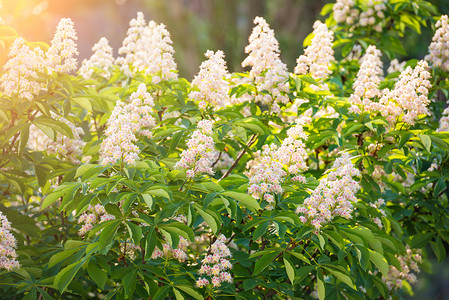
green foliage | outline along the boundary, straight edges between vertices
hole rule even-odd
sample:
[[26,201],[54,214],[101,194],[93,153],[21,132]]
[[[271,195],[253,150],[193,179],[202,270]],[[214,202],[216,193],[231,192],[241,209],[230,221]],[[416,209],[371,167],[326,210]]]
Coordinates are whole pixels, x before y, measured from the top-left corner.
[[[49,87],[34,100],[18,99],[1,94],[0,122],[2,211],[11,222],[18,244],[20,270],[0,271],[0,281],[5,297],[30,299],[93,298],[118,299],[214,299],[223,298],[260,299],[311,298],[314,292],[321,299],[359,299],[400,298],[403,292],[412,293],[411,285],[404,280],[402,290],[389,287],[385,282],[393,266],[401,271],[401,257],[408,255],[409,247],[433,252],[439,261],[444,260],[449,239],[449,161],[449,133],[437,132],[438,120],[432,116],[421,116],[413,126],[400,121],[391,128],[385,117],[365,112],[359,114],[351,113],[348,99],[359,67],[359,60],[344,59],[358,43],[364,48],[374,43],[390,58],[407,53],[401,42],[408,29],[420,33],[423,26],[428,26],[438,11],[427,1],[389,1],[386,15],[387,30],[379,32],[365,28],[354,28],[334,22],[331,3],[323,8],[322,15],[329,15],[326,22],[335,32],[335,47],[339,52],[331,77],[326,82],[330,90],[313,88],[322,84],[311,76],[290,74],[288,98],[292,101],[283,107],[284,116],[271,113],[265,105],[249,100],[213,111],[203,111],[188,97],[192,87],[186,79],[178,79],[153,83],[152,76],[141,72],[129,78],[115,65],[111,78],[107,80],[100,76],[88,81],[78,76],[63,74],[42,75]],[[257,199],[247,192],[250,185],[246,165],[265,145],[282,143],[292,125],[286,120],[311,112],[311,122],[303,127],[309,138],[304,142],[308,155],[304,183],[288,179],[282,182],[282,193],[276,194],[275,208],[269,211],[266,199]],[[140,159],[132,166],[121,161],[113,165],[100,165],[99,150],[109,118],[117,100],[126,100],[142,81],[154,97],[156,126],[151,138],[139,138]],[[337,153],[348,152],[362,175],[352,218],[336,217],[319,229],[302,220],[295,211],[328,174]],[[188,177],[185,170],[174,168],[198,122],[204,119],[215,120],[212,137],[220,155],[229,155],[235,163],[215,170],[215,174]],[[198,288],[199,268],[210,247],[223,234],[232,254],[232,282]],[[83,156],[76,162],[45,150],[33,150],[30,146],[30,125],[37,127],[53,141],[62,135],[73,140],[74,132],[60,117],[64,117],[85,130]],[[81,234],[79,220],[97,206],[109,217]],[[448,94],[449,84],[445,72],[433,70],[431,95],[439,93]],[[239,98],[257,92],[252,81],[233,86],[230,95]],[[16,33],[12,28],[0,26],[0,40],[4,46]],[[174,259],[173,249],[181,248],[187,242],[185,261]],[[436,102],[430,105],[434,115],[441,116],[442,105]],[[303,98],[309,100],[288,113],[293,101]],[[317,113],[320,108],[331,108],[337,114],[321,116]],[[382,84],[392,87],[398,74],[387,77]],[[384,214],[374,205],[380,198],[385,199]],[[233,74],[233,78],[247,78],[247,73]],[[158,257],[154,253],[165,248],[169,251]],[[374,175],[379,168],[385,171],[379,176]]]

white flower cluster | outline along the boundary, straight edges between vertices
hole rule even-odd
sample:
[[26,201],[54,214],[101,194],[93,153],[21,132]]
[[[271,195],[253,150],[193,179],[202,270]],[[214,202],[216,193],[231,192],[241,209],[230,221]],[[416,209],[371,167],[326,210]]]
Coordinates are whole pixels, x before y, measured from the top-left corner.
[[385,7],[386,0],[369,0],[362,3],[357,3],[357,1],[351,0],[337,0],[333,7],[333,12],[334,18],[337,23],[344,23],[348,25],[352,25],[355,27],[360,27],[373,26],[373,29],[379,32],[381,32],[383,29],[381,21],[385,19],[385,15],[386,5]]
[[122,46],[119,50],[119,54],[125,56],[117,58],[116,63],[119,64],[127,76],[133,76],[138,71],[143,71],[147,74],[153,75],[153,82],[157,84],[162,80],[176,79],[177,75],[176,71],[177,67],[173,57],[174,51],[170,34],[163,24],[157,24],[153,21],[150,21],[147,26],[142,12],[138,12],[137,18],[130,21],[130,27],[124,40]]
[[118,53],[123,56],[116,58],[116,64],[120,65],[122,71],[128,76],[133,76],[130,68],[133,64],[135,54],[140,50],[137,47],[137,42],[139,41],[143,34],[146,23],[143,12],[137,12],[137,18],[130,21],[128,30],[125,38],[122,43],[122,47],[119,48]]
[[[383,91],[378,90],[379,85],[382,80],[382,63],[380,59],[381,53],[372,45],[367,48],[366,54],[362,57],[361,64],[356,80],[353,85],[354,92],[349,99],[352,105],[350,109],[352,112],[359,113],[363,110],[370,112],[380,112],[392,126],[398,121],[400,116],[402,121],[409,124],[414,124],[418,116],[424,114],[429,114],[427,107],[430,102],[428,98],[428,94],[431,84],[429,80],[430,76],[427,62],[423,60],[419,61],[415,68],[408,67],[402,71],[397,82],[396,82],[393,90],[384,89]],[[373,100],[378,99],[378,101]]]
[[138,158],[139,150],[138,146],[133,143],[137,141],[137,134],[146,137],[151,137],[151,130],[156,124],[154,117],[152,115],[154,103],[152,97],[143,83],[138,86],[137,91],[131,94],[128,103],[118,101],[107,123],[108,126],[105,132],[106,137],[101,144],[100,155],[100,160],[103,165],[116,163],[117,161],[121,160],[127,164],[133,164]]
[[46,84],[45,80],[39,78],[40,73],[47,71],[48,73],[57,72],[69,72],[75,70],[77,62],[73,56],[78,54],[76,43],[76,33],[73,26],[73,22],[68,18],[63,18],[59,23],[50,47],[45,54],[38,46],[33,51],[27,46],[23,38],[20,37],[15,40],[9,52],[9,59],[3,67],[5,72],[0,79],[3,90],[6,95],[31,100],[40,93],[40,91],[46,90]]
[[62,117],[53,114],[52,117],[68,125],[73,134],[73,139],[70,138],[58,132],[54,140],[50,138],[39,129],[39,127],[33,124],[30,127],[30,132],[28,142],[28,147],[34,151],[47,151],[48,154],[53,154],[57,155],[62,159],[68,159],[74,163],[80,163],[79,156],[81,158],[85,144],[81,136],[84,134],[83,128],[77,126],[73,123]]
[[3,90],[6,95],[12,97],[12,96],[29,100],[33,100],[42,90],[46,90],[45,82],[41,82],[39,79],[39,73],[44,72],[45,60],[45,56],[39,47],[32,50],[27,46],[24,39],[19,37],[14,42],[9,53],[9,59],[3,67],[4,72],[0,79]]
[[332,31],[328,30],[326,24],[316,21],[313,26],[314,30],[313,33],[314,37],[313,37],[310,45],[304,50],[304,54],[297,59],[297,65],[295,69],[295,74],[305,74],[310,73],[313,78],[318,79],[327,79],[331,72],[329,69],[332,61],[334,61],[334,52],[332,48],[332,44],[334,36]]
[[429,54],[424,58],[432,65],[430,66],[440,68],[444,71],[449,72],[449,20],[447,15],[442,15],[439,21],[437,21],[436,26],[437,29],[433,37],[432,42],[429,47]]
[[249,38],[249,44],[245,49],[245,53],[248,53],[248,57],[242,62],[242,67],[251,66],[250,76],[255,82],[257,91],[255,97],[255,101],[260,102],[271,107],[271,111],[275,113],[280,113],[279,103],[287,104],[290,100],[284,93],[288,92],[289,88],[287,83],[289,76],[286,65],[280,60],[279,53],[279,44],[274,35],[274,31],[269,26],[267,22],[261,17],[255,17],[254,22],[255,26]]
[[423,114],[428,115],[429,113],[427,107],[430,102],[428,98],[428,93],[431,86],[429,79],[431,75],[428,71],[428,65],[426,61],[421,60],[415,68],[408,67],[400,74],[399,79],[396,83],[394,89],[391,91],[385,90],[379,102],[383,105],[380,111],[384,117],[386,117],[390,124],[394,124],[399,116],[402,115],[402,121],[409,124],[414,124],[418,116]]
[[229,84],[226,78],[229,74],[227,69],[223,51],[218,51],[214,52],[209,50],[204,54],[208,59],[201,64],[199,73],[191,83],[193,91],[189,93],[189,97],[199,103],[199,108],[202,110],[211,107],[216,110],[230,103],[229,92]]
[[186,169],[187,178],[193,178],[196,174],[205,173],[212,175],[214,174],[212,167],[213,164],[216,159],[215,143],[212,137],[212,133],[213,121],[209,120],[200,120],[197,125],[198,129],[193,132],[186,144],[188,148],[181,153],[181,158],[175,165],[175,169]]
[[93,46],[92,50],[95,53],[87,60],[83,60],[82,65],[78,71],[81,76],[85,79],[91,79],[93,75],[96,70],[101,70],[100,76],[104,77],[105,79],[109,79],[111,75],[111,70],[114,64],[113,51],[112,47],[110,46],[107,38],[103,37]]
[[437,130],[437,132],[449,132],[449,107],[448,107],[443,111],[442,116],[439,122],[439,127]]
[[47,67],[50,71],[54,71],[62,73],[68,73],[77,69],[77,61],[74,55],[79,55],[77,48],[76,42],[77,38],[73,23],[70,18],[62,18],[59,23],[57,27],[55,35],[52,41],[51,40],[51,45],[46,54],[47,58]]
[[86,211],[79,216],[78,222],[79,224],[83,223],[79,231],[79,235],[83,236],[89,231],[96,225],[106,221],[115,219],[115,216],[108,214],[105,210],[104,206],[100,204],[96,204],[93,208],[90,204]]
[[419,274],[420,270],[418,263],[422,262],[421,252],[420,249],[414,251],[407,246],[406,249],[406,256],[395,255],[399,261],[401,266],[401,270],[398,270],[395,266],[390,266],[387,276],[382,276],[382,279],[385,283],[387,287],[390,291],[397,289],[401,289],[403,284],[403,280],[405,280],[412,284],[416,283],[417,279],[416,275],[412,271]]
[[281,184],[287,175],[294,175],[292,179],[294,181],[304,182],[306,178],[298,174],[307,169],[306,161],[308,156],[305,150],[305,145],[302,141],[307,139],[307,135],[304,132],[302,126],[298,124],[287,131],[287,138],[283,140],[282,144],[278,147],[274,144],[269,145],[264,145],[262,154],[259,150],[255,155],[254,160],[248,162],[247,167],[249,170],[246,174],[249,178],[249,184],[248,193],[257,199],[262,199],[268,203],[265,209],[270,210],[274,209],[275,203],[274,194],[281,194],[283,191]]
[[9,271],[20,268],[20,263],[16,260],[17,254],[15,250],[17,247],[17,242],[15,238],[11,233],[11,226],[5,215],[0,211],[0,269],[5,269]]
[[396,72],[401,72],[404,70],[406,62],[405,61],[401,62],[400,63],[397,59],[393,59],[390,63],[390,65],[387,70],[387,73],[390,74]]
[[300,218],[303,223],[310,222],[315,228],[317,233],[323,225],[329,222],[335,217],[340,216],[347,219],[352,218],[351,214],[353,210],[353,203],[357,201],[355,194],[359,191],[360,187],[359,183],[352,178],[361,176],[360,171],[354,167],[351,161],[351,157],[347,153],[343,153],[340,157],[336,159],[330,171],[325,178],[321,179],[317,188],[312,192],[311,196],[305,199],[303,204],[298,206],[296,212],[303,214]]
[[381,60],[381,52],[374,46],[370,44],[361,60],[361,64],[354,83],[353,86],[354,93],[349,98],[351,104],[351,111],[358,113],[361,113],[360,107],[364,108],[367,111],[381,111],[379,103],[371,101],[376,97],[380,97],[381,93],[378,86],[383,79],[383,64]]
[[[208,254],[206,256],[202,261],[201,267],[198,273],[201,275],[206,275],[212,277],[211,282],[214,287],[220,287],[222,282],[227,282],[232,283],[233,279],[231,275],[227,270],[232,269],[232,264],[227,258],[231,257],[232,255],[228,247],[225,242],[227,238],[222,234],[220,234],[215,241],[208,250]],[[197,279],[196,286],[200,288],[206,286],[210,284],[209,280],[204,277]]]

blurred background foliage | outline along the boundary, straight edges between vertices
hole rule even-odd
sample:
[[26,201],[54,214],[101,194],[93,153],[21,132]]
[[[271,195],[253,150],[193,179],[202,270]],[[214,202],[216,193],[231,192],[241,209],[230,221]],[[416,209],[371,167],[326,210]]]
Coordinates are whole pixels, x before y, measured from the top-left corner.
[[[302,43],[304,39],[312,30],[312,25],[317,18],[324,19],[319,13],[324,4],[331,1],[318,0],[145,0],[3,0],[0,15],[8,25],[16,29],[18,34],[29,41],[43,41],[49,44],[60,18],[69,17],[74,21],[78,36],[79,59],[89,58],[92,53],[90,48],[103,36],[108,38],[116,55],[128,28],[129,21],[140,11],[144,12],[147,19],[166,24],[172,35],[180,76],[192,79],[198,71],[200,63],[204,58],[203,54],[207,49],[215,50],[222,49],[225,53],[229,70],[233,72],[241,70],[241,62],[245,56],[244,49],[253,26],[252,20],[257,16],[263,16],[275,31],[276,37],[280,43],[281,57],[291,71],[296,64],[296,59],[303,51]],[[426,267],[416,286],[414,299],[449,299],[449,260],[442,264],[434,263]],[[408,53],[401,59],[423,58],[433,35],[433,29],[428,27],[423,29],[423,36],[410,31],[404,38],[404,46]],[[449,0],[430,0],[438,8],[441,14],[449,14]],[[4,62],[8,53],[8,44],[0,52],[0,65]]]

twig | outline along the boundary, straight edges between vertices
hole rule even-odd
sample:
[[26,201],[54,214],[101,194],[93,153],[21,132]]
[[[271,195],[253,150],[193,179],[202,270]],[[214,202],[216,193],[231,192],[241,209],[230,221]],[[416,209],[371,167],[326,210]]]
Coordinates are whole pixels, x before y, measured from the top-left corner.
[[219,154],[219,155],[215,162],[212,164],[211,168],[214,168],[216,164],[217,164],[221,157],[222,153],[221,150]]
[[[236,159],[230,168],[219,180],[219,181],[229,176],[232,171],[236,166],[239,161],[243,156],[246,152],[246,149],[243,149],[242,151]],[[247,143],[247,147],[250,147],[256,140],[256,136],[257,138],[258,134],[254,134],[250,139],[251,140]]]

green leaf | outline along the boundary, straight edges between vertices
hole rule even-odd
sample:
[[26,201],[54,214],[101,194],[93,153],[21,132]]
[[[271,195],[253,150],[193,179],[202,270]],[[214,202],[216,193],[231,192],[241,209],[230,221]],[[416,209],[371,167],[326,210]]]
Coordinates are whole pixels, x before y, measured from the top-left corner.
[[357,255],[358,253],[358,260],[359,258],[360,265],[365,272],[367,270],[368,264],[370,260],[370,257],[368,249],[364,246],[360,245],[354,245],[356,246],[358,250]]
[[346,274],[339,269],[335,269],[329,266],[328,267],[324,266],[324,267],[327,271],[333,275],[338,279],[343,282],[350,287],[355,290],[356,290],[356,288],[351,278],[348,274]]
[[260,224],[256,229],[253,234],[252,239],[255,240],[256,240],[265,233],[266,233],[268,227],[270,223],[267,219],[266,221]]
[[163,189],[159,188],[160,189],[147,190],[143,193],[148,195],[162,197],[168,199],[170,199],[170,197],[168,193]]
[[147,260],[151,258],[152,254],[153,253],[156,246],[157,241],[156,232],[154,227],[151,227],[150,231],[149,232],[146,237],[145,244],[145,260]]
[[76,171],[75,178],[77,178],[81,176],[89,170],[98,166],[95,164],[84,164],[79,167],[78,167]]
[[309,277],[310,272],[314,270],[317,267],[314,265],[310,266],[306,266],[296,269],[296,277],[298,278],[298,282],[300,282],[306,278]]
[[105,226],[100,234],[99,239],[99,245],[100,249],[104,249],[109,246],[112,242],[114,238],[115,232],[120,224],[121,220],[113,220],[106,226]]
[[153,300],[165,299],[168,293],[168,291],[171,286],[169,285],[164,285],[163,287],[159,288],[157,293],[154,295]]
[[303,254],[292,251],[286,251],[290,254],[301,260],[310,265],[311,264],[309,259],[306,258]]
[[122,281],[124,288],[126,298],[131,298],[134,292],[136,287],[137,277],[137,269],[133,269],[132,271],[128,273],[124,276]]
[[87,270],[90,277],[98,285],[100,289],[103,289],[105,284],[107,280],[107,273],[103,270],[91,259],[88,264]]
[[50,259],[48,263],[48,268],[50,268],[66,259],[71,256],[76,252],[80,250],[78,249],[73,249],[65,251],[64,251],[54,254]]
[[143,200],[147,205],[150,209],[153,209],[153,206],[154,202],[152,196],[148,194],[141,194],[141,196]]
[[62,270],[56,275],[54,280],[54,284],[62,294],[66,289],[75,276],[76,274],[84,263],[86,258],[84,258],[84,259],[78,262],[76,262],[66,267]]
[[292,285],[294,285],[295,274],[295,270],[292,263],[286,258],[286,256],[285,254],[283,258],[285,267],[287,274],[287,275]]
[[233,191],[226,191],[220,194],[223,194],[221,195],[228,196],[235,199],[240,202],[243,206],[253,211],[260,210],[261,208],[257,200],[253,197],[247,194]]
[[211,215],[205,211],[197,205],[193,206],[212,230],[215,234],[218,232],[218,227],[219,225],[216,219]]
[[324,283],[321,278],[317,277],[317,287],[319,300],[324,300],[325,298],[326,293],[325,292],[325,287]]
[[389,266],[385,258],[379,253],[375,251],[373,251],[369,249],[370,255],[370,259],[373,263],[381,272],[384,276],[387,276],[388,272]]
[[398,144],[398,149],[401,149],[413,135],[414,134],[408,133],[402,135],[400,140]]
[[176,287],[194,298],[198,300],[203,300],[204,298],[204,297],[192,288],[188,286],[176,286]]
[[440,263],[443,261],[446,256],[446,250],[444,245],[440,237],[438,235],[435,242],[431,242],[431,246],[437,258]]
[[28,142],[30,130],[30,123],[26,123],[22,129],[20,133],[19,146],[18,152],[20,156],[21,153],[22,154]]
[[72,100],[80,106],[88,111],[92,111],[92,105],[89,99],[84,97],[75,97],[70,99]]
[[184,297],[179,290],[178,290],[174,287],[173,286],[173,291],[175,295],[176,300],[184,300]]
[[256,280],[251,278],[252,279],[245,279],[243,282],[243,288],[245,291],[255,288],[257,286],[257,282]]
[[426,246],[435,235],[435,232],[428,232],[426,233],[419,233],[413,236],[411,243],[412,248],[422,248]]
[[64,195],[67,189],[67,187],[62,188],[62,186],[61,185],[61,189],[56,190],[52,193],[46,196],[42,204],[41,210],[45,209],[46,208],[55,202]]
[[52,128],[66,136],[70,138],[71,139],[73,139],[73,133],[70,127],[66,124],[58,120],[42,115],[33,120],[33,124],[34,123],[38,125],[43,125]]
[[432,145],[431,139],[428,135],[418,134],[418,136],[424,146],[426,150],[430,153],[431,149],[431,143]]
[[253,275],[257,275],[259,274],[268,267],[269,264],[274,261],[274,260],[279,254],[282,250],[283,249],[279,249],[279,250],[264,255],[259,259],[256,261],[254,270]]
[[325,242],[325,241],[322,235],[320,234],[318,234],[318,237],[321,249],[324,250]]
[[132,222],[126,221],[126,223],[125,223],[128,229],[129,234],[132,238],[133,241],[135,245],[139,245],[140,241],[142,237],[142,228]]

